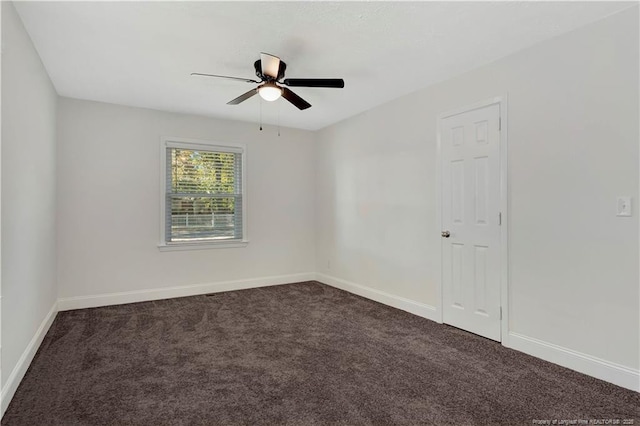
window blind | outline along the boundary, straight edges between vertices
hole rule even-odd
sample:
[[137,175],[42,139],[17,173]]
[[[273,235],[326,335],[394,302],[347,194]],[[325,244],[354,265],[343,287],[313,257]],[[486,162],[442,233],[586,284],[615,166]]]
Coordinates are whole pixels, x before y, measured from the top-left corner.
[[165,239],[167,243],[192,242],[212,242],[230,240],[243,240],[242,152],[221,150],[212,150],[175,147],[166,147],[166,163]]

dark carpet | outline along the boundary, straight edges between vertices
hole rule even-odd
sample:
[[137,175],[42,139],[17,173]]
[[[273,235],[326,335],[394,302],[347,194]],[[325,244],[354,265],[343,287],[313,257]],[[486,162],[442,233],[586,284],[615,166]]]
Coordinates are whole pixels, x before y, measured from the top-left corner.
[[397,310],[315,282],[297,284],[59,313],[1,422],[5,425],[156,425],[242,424],[251,425],[381,424],[534,424],[536,420],[580,421],[633,419],[640,426],[640,398],[639,394],[506,348],[495,342]]

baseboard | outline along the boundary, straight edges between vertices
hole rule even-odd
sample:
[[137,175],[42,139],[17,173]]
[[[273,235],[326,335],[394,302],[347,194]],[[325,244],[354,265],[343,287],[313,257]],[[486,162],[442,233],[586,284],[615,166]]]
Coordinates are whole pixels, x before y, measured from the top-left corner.
[[316,280],[320,282],[375,301],[425,318],[434,321],[441,322],[436,308],[430,305],[425,304],[361,285],[321,273],[316,273]]
[[617,385],[640,393],[640,371],[633,369],[553,344],[513,332],[509,332],[509,347],[536,357],[582,373]]
[[[533,356],[579,372],[617,385],[640,393],[640,371],[546,342],[516,333],[510,332],[507,336],[503,336],[503,344],[508,347]],[[361,296],[414,314],[440,323],[437,308],[344,280],[321,273],[316,273],[316,280],[323,283]]]
[[[59,299],[52,307],[27,346],[0,393],[0,419],[3,415],[52,323],[58,311],[122,304],[245,289],[315,280],[323,283],[378,302],[438,322],[440,318],[435,307],[321,273],[301,273],[295,274],[183,286]],[[528,354],[640,393],[640,371],[633,369],[517,333],[510,332],[508,336],[508,347]]]
[[58,311],[57,302],[52,307],[40,325],[35,334],[25,349],[14,368],[11,372],[4,386],[0,392],[0,419],[3,416],[18,387],[29,367],[36,353],[55,318]]
[[140,290],[134,291],[65,298],[58,299],[58,309],[62,311],[131,303],[190,296],[227,291],[238,290],[315,280],[315,273],[299,273],[294,274],[228,281],[181,286]]

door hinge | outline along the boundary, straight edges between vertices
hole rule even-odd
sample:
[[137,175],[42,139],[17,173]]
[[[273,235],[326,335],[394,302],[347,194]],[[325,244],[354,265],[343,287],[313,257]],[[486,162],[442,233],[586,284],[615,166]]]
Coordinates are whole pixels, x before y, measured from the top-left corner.
[[502,222],[502,216],[501,212],[499,212],[498,217],[498,225],[501,226]]

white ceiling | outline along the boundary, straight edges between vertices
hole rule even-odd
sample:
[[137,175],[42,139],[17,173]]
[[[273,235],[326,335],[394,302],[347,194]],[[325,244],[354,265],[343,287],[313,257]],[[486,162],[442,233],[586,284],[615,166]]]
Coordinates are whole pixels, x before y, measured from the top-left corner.
[[68,97],[254,122],[260,119],[260,98],[256,96],[237,106],[230,106],[225,103],[255,86],[248,83],[189,76],[191,72],[209,73],[254,78],[253,64],[261,51],[280,56],[287,64],[287,77],[345,78],[345,89],[297,88],[292,89],[312,104],[312,108],[301,112],[284,100],[262,103],[263,122],[277,124],[279,112],[281,126],[316,130],[400,96],[469,70],[554,36],[574,29],[635,4],[614,2],[158,2],[18,2],[16,7],[59,94]]

